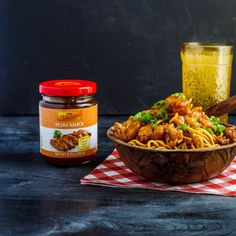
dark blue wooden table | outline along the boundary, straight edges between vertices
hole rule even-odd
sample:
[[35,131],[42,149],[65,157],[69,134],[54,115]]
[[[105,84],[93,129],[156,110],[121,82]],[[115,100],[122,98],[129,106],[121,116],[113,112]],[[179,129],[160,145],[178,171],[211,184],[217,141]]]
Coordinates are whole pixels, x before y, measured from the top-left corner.
[[[79,167],[61,168],[52,166],[46,163],[38,152],[39,148],[38,117],[0,117],[0,235],[96,235],[143,235],[219,235],[236,235],[236,197],[225,197],[219,196],[145,190],[101,187],[81,185],[79,180],[87,174],[102,161],[113,149],[113,145],[106,137],[106,129],[117,120],[123,120],[127,117],[112,116],[114,117],[99,117],[99,152],[97,156],[91,163]],[[236,117],[230,117],[230,122],[236,125]]]

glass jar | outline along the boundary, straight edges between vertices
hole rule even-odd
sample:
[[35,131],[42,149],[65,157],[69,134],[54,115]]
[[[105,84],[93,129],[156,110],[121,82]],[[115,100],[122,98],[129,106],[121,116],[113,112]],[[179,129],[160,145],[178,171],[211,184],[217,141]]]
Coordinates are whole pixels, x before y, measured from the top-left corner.
[[[181,48],[182,70],[182,85],[183,93],[188,97],[192,97],[194,106],[202,106],[204,110],[210,107],[223,100],[227,99],[230,95],[231,71],[232,71],[233,45],[210,43],[205,43],[189,42],[187,43],[183,43]],[[227,114],[221,118],[221,122],[222,121],[227,123]]]
[[90,81],[80,80],[53,80],[42,82],[39,86],[39,90],[42,95],[42,99],[39,104],[40,136],[40,153],[45,156],[46,160],[52,164],[64,166],[70,166],[82,164],[89,162],[97,154],[97,103],[93,96],[96,92],[96,83]]

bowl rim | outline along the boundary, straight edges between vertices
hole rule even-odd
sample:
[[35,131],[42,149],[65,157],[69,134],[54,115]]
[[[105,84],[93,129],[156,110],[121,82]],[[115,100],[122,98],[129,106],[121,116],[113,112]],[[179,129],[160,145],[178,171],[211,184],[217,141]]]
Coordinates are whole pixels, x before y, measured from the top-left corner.
[[[216,151],[231,148],[236,146],[236,142],[234,143],[229,144],[215,147],[204,148],[194,149],[151,149],[146,147],[142,147],[129,144],[113,136],[111,130],[113,127],[112,125],[107,131],[107,137],[112,140],[112,141],[128,147],[133,149],[149,151],[149,152],[164,153],[199,153]],[[231,126],[232,126],[236,128],[234,125],[228,124],[226,125]]]

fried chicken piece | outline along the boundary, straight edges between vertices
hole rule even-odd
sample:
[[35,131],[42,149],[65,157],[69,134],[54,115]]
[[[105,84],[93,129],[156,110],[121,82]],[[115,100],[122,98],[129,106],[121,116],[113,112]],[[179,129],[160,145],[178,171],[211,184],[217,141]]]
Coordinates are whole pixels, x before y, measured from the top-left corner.
[[199,126],[203,128],[209,128],[213,129],[213,126],[209,118],[204,112],[202,109],[202,107],[193,107],[188,114],[184,116],[185,122],[186,123],[190,125],[190,127],[196,128],[194,127]]
[[154,130],[153,135],[153,139],[155,140],[159,140],[163,139],[163,138],[165,134],[165,126],[167,125],[161,125],[157,126],[158,127]]
[[202,128],[209,128],[213,129],[214,128],[210,120],[209,119],[199,118],[198,121],[201,125]]
[[171,146],[171,148],[175,148],[178,143],[183,139],[183,131],[174,126],[174,124],[170,124],[166,125],[159,125],[153,132],[153,139],[156,140],[163,140]]
[[148,124],[144,126],[139,129],[138,133],[138,137],[137,137],[142,143],[146,143],[150,140],[153,139],[153,132],[152,128],[150,124]]
[[194,128],[195,127],[198,125],[199,125],[197,119],[194,117],[188,114],[189,115],[186,115],[184,116],[185,124],[188,124],[189,126]]
[[191,110],[191,116],[194,117],[206,119],[210,119],[209,118],[202,109],[202,107],[193,107]]
[[216,136],[216,142],[220,145],[225,145],[230,143],[230,140],[224,136]]
[[201,127],[206,128],[213,128],[213,126],[210,120],[209,119],[209,118],[202,109],[202,107],[195,107],[191,109],[191,115],[189,116],[195,117],[195,118],[201,125]]
[[136,137],[140,128],[142,127],[142,122],[139,120],[133,120],[131,116],[128,120],[122,123],[115,122],[115,123],[112,129],[113,133],[114,136],[123,141],[128,142]]
[[176,128],[173,124],[170,124],[165,126],[165,135],[166,143],[167,143],[172,147],[170,148],[175,148],[178,143],[183,139],[183,131]]
[[235,128],[231,127],[227,127],[226,129],[225,127],[224,134],[226,137],[227,138],[229,139],[230,143],[232,143],[236,142],[236,132]]
[[183,115],[188,114],[189,110],[189,106],[191,103],[191,99],[181,98],[171,95],[165,99],[165,103],[168,104],[169,104],[168,111],[171,113],[178,113],[179,115]]
[[176,119],[174,119],[173,123],[176,125],[180,125],[185,124],[185,120],[184,116],[179,115]]

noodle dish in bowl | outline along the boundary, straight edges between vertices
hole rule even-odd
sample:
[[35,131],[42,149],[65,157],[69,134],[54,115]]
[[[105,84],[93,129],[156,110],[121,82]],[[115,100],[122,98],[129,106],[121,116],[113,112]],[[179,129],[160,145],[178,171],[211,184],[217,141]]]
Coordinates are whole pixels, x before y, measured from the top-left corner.
[[204,112],[202,108],[193,106],[191,98],[186,98],[183,93],[174,93],[166,98],[158,101],[148,110],[141,111],[130,117],[125,121],[121,123],[117,122],[108,130],[108,137],[112,139],[118,151],[121,158],[124,162],[132,171],[141,176],[153,180],[177,183],[191,183],[206,180],[214,177],[221,173],[230,163],[236,154],[236,130],[234,126],[220,123],[219,118],[214,116],[208,117]]

